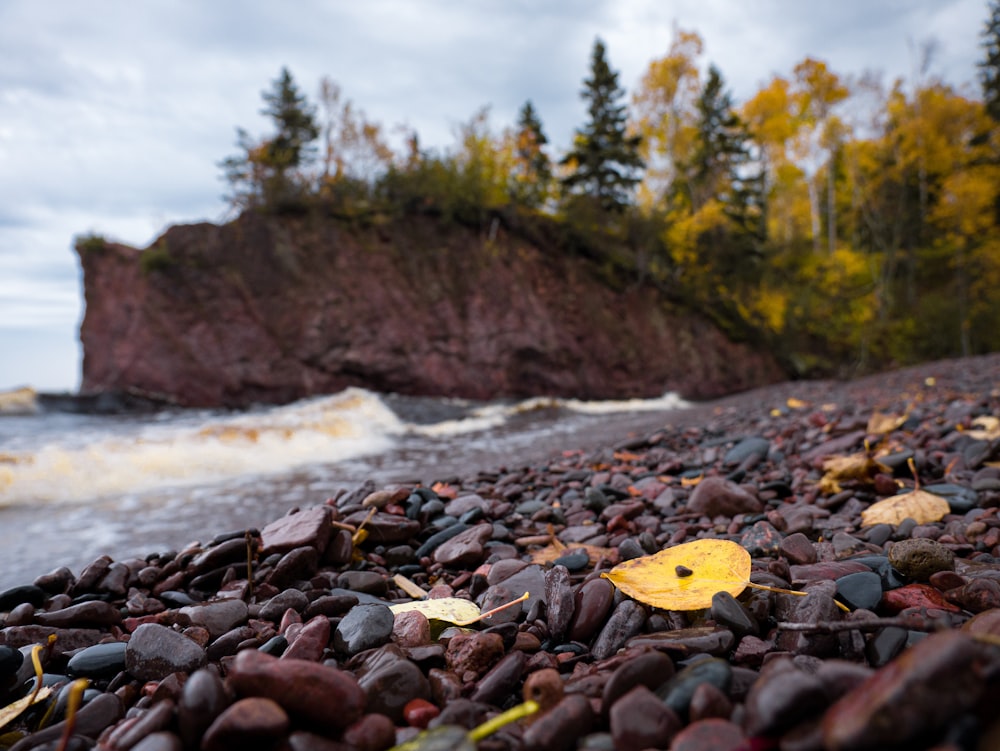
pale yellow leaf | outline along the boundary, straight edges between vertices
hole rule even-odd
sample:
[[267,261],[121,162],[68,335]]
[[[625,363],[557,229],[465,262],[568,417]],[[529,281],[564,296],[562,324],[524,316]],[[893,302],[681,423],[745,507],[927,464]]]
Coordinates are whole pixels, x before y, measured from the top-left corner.
[[871,482],[875,475],[881,472],[891,472],[886,466],[873,459],[868,453],[863,452],[846,456],[835,456],[827,458],[823,464],[825,474],[818,485],[822,493],[829,494],[840,492],[841,488],[840,481]]
[[890,413],[885,413],[874,411],[867,424],[867,433],[872,434],[886,434],[894,431],[900,427],[907,419],[907,415],[897,415]]
[[939,520],[951,511],[946,499],[920,489],[907,493],[890,497],[874,504],[862,512],[862,528],[881,523],[897,525],[907,518],[912,518],[919,524],[931,523]]
[[750,554],[740,545],[730,540],[702,539],[669,548],[652,555],[625,561],[602,575],[633,599],[662,609],[688,611],[710,607],[713,595],[722,590],[736,596],[747,587],[751,566]]
[[981,416],[972,421],[972,424],[978,426],[978,429],[968,430],[964,433],[974,439],[991,441],[1000,437],[1000,419],[993,416]]
[[446,621],[458,625],[467,625],[480,620],[480,608],[473,602],[461,598],[447,597],[437,599],[423,600],[406,603],[397,603],[389,606],[391,611],[396,615],[403,612],[418,611],[430,620]]
[[48,687],[43,687],[36,694],[32,693],[0,709],[0,730],[14,720],[25,710],[33,704],[47,699],[52,693],[52,688]]

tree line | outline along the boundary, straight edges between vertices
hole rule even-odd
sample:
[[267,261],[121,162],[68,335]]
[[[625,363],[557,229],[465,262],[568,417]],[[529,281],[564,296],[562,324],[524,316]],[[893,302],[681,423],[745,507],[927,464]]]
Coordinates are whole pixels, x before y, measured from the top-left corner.
[[934,44],[924,43],[914,79],[885,85],[874,75],[842,76],[817,59],[806,57],[787,75],[774,75],[746,101],[736,103],[718,67],[703,62],[703,43],[698,33],[678,29],[665,56],[652,61],[629,100],[609,62],[606,46],[596,39],[581,92],[588,114],[565,153],[554,154],[534,104],[526,101],[514,125],[496,132],[484,107],[458,129],[454,146],[443,151],[421,149],[417,132],[406,131],[402,150],[393,150],[383,126],[368,119],[329,78],[322,81],[316,105],[307,100],[286,68],[262,96],[274,132],[260,138],[238,130],[238,153],[221,162],[235,209],[281,212],[322,211],[361,223],[419,213],[485,230],[497,223],[594,259],[616,284],[655,284],[670,298],[698,308],[733,334],[765,341],[799,374],[841,373],[1000,349],[1000,141],[1000,2],[994,1],[984,27],[979,96],[956,89],[932,75]]

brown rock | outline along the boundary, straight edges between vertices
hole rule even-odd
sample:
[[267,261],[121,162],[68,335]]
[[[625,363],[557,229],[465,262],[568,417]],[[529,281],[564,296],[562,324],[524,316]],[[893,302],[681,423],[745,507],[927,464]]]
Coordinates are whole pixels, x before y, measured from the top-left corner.
[[825,747],[830,751],[863,751],[913,743],[930,736],[976,704],[984,690],[988,648],[959,631],[943,631],[928,636],[846,695],[827,711],[823,719],[823,736]]
[[[260,696],[272,699],[282,706],[289,714],[298,716],[321,727],[339,730],[349,725],[359,718],[364,710],[367,696],[350,673],[318,663],[302,660],[280,660],[255,650],[243,650],[237,654],[230,667],[227,682],[239,696]],[[338,711],[331,711],[331,707],[336,707]]]
[[281,655],[281,659],[299,659],[317,661],[321,658],[330,640],[331,630],[329,618],[321,615],[313,618],[305,624],[294,640],[289,645],[285,652]]
[[894,543],[888,552],[888,558],[893,567],[905,576],[917,581],[926,582],[934,574],[941,571],[953,571],[955,556],[951,550],[935,540],[924,538],[910,538]]
[[683,725],[679,717],[659,698],[646,686],[638,685],[615,702],[610,708],[610,728],[616,751],[640,751],[647,748],[666,748]]
[[343,740],[349,747],[358,749],[358,751],[383,751],[394,745],[396,729],[391,719],[383,714],[373,713],[364,716],[345,730],[343,736]]
[[740,751],[746,748],[747,739],[739,726],[727,720],[713,718],[700,720],[689,725],[676,735],[670,747],[671,751]]
[[184,685],[177,709],[178,725],[181,737],[187,748],[195,748],[199,745],[201,737],[214,720],[230,704],[223,682],[213,669],[201,669],[192,673]]
[[826,707],[828,700],[823,683],[817,676],[798,669],[789,657],[769,662],[761,672],[760,676],[750,689],[745,703],[746,713],[744,725],[749,736],[774,735],[804,720]]
[[188,621],[189,625],[202,627],[208,630],[212,638],[216,638],[247,621],[249,613],[246,603],[240,600],[221,600],[208,603],[183,607],[178,611],[180,616]]
[[269,524],[261,531],[262,555],[266,556],[275,553],[285,553],[296,548],[307,546],[312,547],[319,553],[323,553],[329,541],[332,529],[331,524],[331,509],[326,506],[318,506],[287,515]]
[[[286,402],[313,394],[330,394],[353,384],[400,393],[490,398],[503,395],[558,394],[588,398],[623,398],[677,391],[688,398],[708,398],[784,379],[783,372],[767,349],[731,341],[707,317],[670,306],[651,285],[620,292],[580,267],[581,259],[536,246],[506,229],[488,240],[481,233],[415,218],[379,228],[384,240],[373,245],[365,234],[332,222],[319,231],[305,218],[248,213],[222,226],[203,223],[171,227],[156,243],[169,250],[169,269],[144,271],[140,250],[113,243],[81,250],[86,307],[80,335],[84,350],[82,391],[89,392],[136,390],[159,394],[186,406],[243,406],[256,402]],[[372,321],[378,321],[378,337],[372,337]],[[206,276],[206,264],[221,272]],[[449,294],[427,294],[432,287]],[[125,322],[120,312],[133,311]]]
[[50,636],[54,635],[56,639],[52,646],[52,656],[57,657],[62,657],[68,652],[92,646],[99,643],[104,639],[105,635],[102,631],[95,629],[71,628],[58,628],[35,625],[13,626],[0,630],[0,643],[9,647],[18,648],[35,644],[47,644]]
[[796,532],[787,536],[780,541],[780,551],[788,560],[790,564],[806,565],[815,563],[817,559],[817,553],[813,544],[806,535],[800,532]]
[[503,640],[500,634],[491,632],[475,632],[468,634],[459,634],[450,639],[446,652],[446,660],[449,668],[461,676],[468,673],[475,677],[482,675],[504,656]]
[[126,668],[129,673],[140,680],[149,681],[160,680],[173,673],[181,672],[190,673],[205,665],[207,658],[205,650],[192,640],[175,631],[160,625],[151,623],[139,626],[132,635],[126,647]]
[[110,603],[99,600],[95,600],[81,603],[49,612],[36,612],[34,618],[37,625],[59,628],[103,627],[121,623],[122,618],[120,610]]
[[434,560],[442,565],[455,567],[474,566],[481,562],[485,556],[484,545],[492,535],[493,529],[491,524],[477,524],[446,541],[436,548],[433,553]]
[[579,694],[570,694],[527,727],[523,736],[525,751],[568,751],[575,748],[577,739],[588,733],[593,721],[590,704],[586,698]]
[[206,751],[227,751],[233,748],[255,748],[268,745],[282,737],[288,731],[289,719],[285,711],[275,702],[268,698],[250,697],[236,702],[223,711],[207,730],[201,742],[201,750]]
[[723,516],[731,517],[741,513],[758,513],[763,509],[760,501],[739,485],[720,477],[707,477],[696,486],[687,503],[688,510],[693,513],[700,513],[710,517]]

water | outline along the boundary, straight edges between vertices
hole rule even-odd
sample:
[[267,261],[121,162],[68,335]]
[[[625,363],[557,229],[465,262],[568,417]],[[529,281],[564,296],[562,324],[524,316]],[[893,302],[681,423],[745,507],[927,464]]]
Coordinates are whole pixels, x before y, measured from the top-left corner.
[[543,462],[564,450],[589,450],[659,429],[688,405],[673,395],[651,400],[596,402],[554,399],[485,403],[376,394],[355,387],[333,395],[308,399],[290,405],[233,412],[194,410],[108,416],[42,411],[28,415],[0,415],[0,589],[29,582],[40,574],[65,564],[75,572],[103,553],[117,560],[180,547],[227,531],[262,526],[293,507],[319,504],[341,488],[353,488],[368,478],[381,485],[397,482],[429,482],[478,470]]

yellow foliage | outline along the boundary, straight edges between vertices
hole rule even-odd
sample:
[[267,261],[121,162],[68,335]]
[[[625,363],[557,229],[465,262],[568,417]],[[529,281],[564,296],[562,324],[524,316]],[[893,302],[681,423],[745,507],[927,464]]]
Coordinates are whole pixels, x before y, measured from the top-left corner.
[[862,513],[862,527],[872,526],[881,523],[897,525],[907,518],[913,518],[919,525],[938,521],[950,512],[950,507],[945,499],[920,489],[909,492],[891,497],[875,503]]

